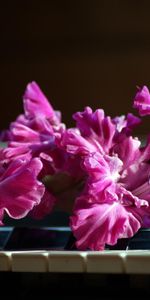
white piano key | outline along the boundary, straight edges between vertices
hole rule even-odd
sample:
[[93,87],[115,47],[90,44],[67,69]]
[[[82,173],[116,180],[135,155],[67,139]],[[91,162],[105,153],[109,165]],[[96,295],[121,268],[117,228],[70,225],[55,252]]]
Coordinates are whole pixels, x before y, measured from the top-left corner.
[[150,274],[150,250],[134,250],[127,252],[126,251],[125,261],[125,265],[126,273],[129,274]]
[[47,253],[44,251],[27,251],[23,252],[13,252],[12,255],[12,271],[15,272],[47,272],[48,270],[48,262]]
[[9,252],[0,252],[0,271],[11,271],[11,253]]
[[123,273],[125,272],[124,263],[125,252],[123,251],[114,251],[111,250],[107,251],[99,251],[101,252],[94,251],[88,252],[86,259],[87,260],[86,265],[87,263],[87,272],[90,273],[101,273],[105,274],[108,273],[112,274],[119,273]]
[[48,256],[49,264],[49,272],[71,273],[82,273],[86,271],[86,252],[66,251],[51,251],[53,252],[49,252]]

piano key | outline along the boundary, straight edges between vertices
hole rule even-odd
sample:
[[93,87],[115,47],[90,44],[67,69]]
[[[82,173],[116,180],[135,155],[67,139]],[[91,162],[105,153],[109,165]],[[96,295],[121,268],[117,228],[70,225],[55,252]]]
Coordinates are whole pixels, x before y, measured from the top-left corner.
[[86,259],[87,274],[88,273],[105,273],[103,274],[110,273],[116,274],[119,273],[125,273],[124,260],[126,253],[126,251],[121,251],[113,250],[115,251],[108,250],[110,251],[104,251],[100,252],[94,251],[88,253]]
[[72,273],[81,273],[86,272],[86,252],[78,251],[50,251],[48,255],[49,266],[48,268],[49,272]]
[[125,265],[126,273],[129,274],[150,274],[150,251],[148,250],[130,250],[132,251],[127,251],[125,258]]
[[11,253],[7,252],[0,252],[0,271],[10,271],[11,269]]
[[7,243],[7,242],[9,239],[13,230],[13,228],[11,227],[0,227],[0,250],[4,250],[4,248]]
[[26,272],[37,272],[77,273],[81,273],[85,272],[90,273],[117,274],[124,274],[122,273],[131,274],[150,274],[150,250],[128,250],[124,251],[116,250],[111,250],[99,252],[95,251],[63,251],[59,250],[55,251],[41,251],[36,251],[4,251],[0,252],[0,271]]
[[3,241],[4,237],[2,240],[2,247],[1,245],[1,241],[0,239],[0,244],[1,250],[10,251],[23,251],[28,250],[32,251],[37,250],[47,250],[58,249],[56,250],[64,249],[67,243],[70,236],[70,229],[67,227],[41,227],[43,228],[35,227],[15,227],[4,231],[0,230],[0,237],[3,237],[8,231],[8,237]]
[[43,251],[23,251],[21,252],[12,252],[12,271],[15,272],[47,272],[48,270],[48,256],[47,252]]

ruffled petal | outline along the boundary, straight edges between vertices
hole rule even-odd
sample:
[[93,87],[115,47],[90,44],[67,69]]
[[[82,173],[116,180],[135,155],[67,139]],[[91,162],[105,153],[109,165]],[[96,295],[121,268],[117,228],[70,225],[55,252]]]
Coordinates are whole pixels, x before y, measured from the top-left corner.
[[84,250],[88,249],[95,250],[103,250],[106,244],[111,245],[116,244],[118,239],[123,238],[130,237],[134,235],[138,230],[142,226],[138,220],[132,213],[127,211],[123,206],[116,202],[112,203],[114,204],[104,203],[100,204],[96,204],[86,207],[75,210],[73,215],[70,219],[70,225],[74,235],[77,241],[76,245],[79,250]]
[[91,142],[91,144],[93,144],[95,140],[99,143],[108,154],[110,148],[112,147],[113,139],[115,132],[115,126],[112,121],[110,117],[105,117],[104,112],[102,109],[97,109],[94,113],[90,107],[86,107],[84,111],[75,113],[73,116],[77,123],[77,127],[78,127],[81,133],[81,135]]
[[55,116],[54,110],[48,101],[48,100],[35,81],[32,82],[27,85],[23,98],[25,114],[28,118],[32,118],[38,116],[36,115],[43,116],[49,118],[51,118]]
[[1,175],[0,180],[0,209],[2,212],[6,211],[9,216],[17,219],[22,218],[28,214],[28,213],[34,206],[39,204],[44,193],[45,188],[42,183],[38,181],[37,177],[39,173],[42,168],[42,163],[38,158],[34,158],[30,162],[26,162],[21,160],[16,160],[11,163],[5,172]]
[[136,138],[132,138],[131,136],[125,138],[120,142],[116,143],[112,150],[112,152],[116,153],[118,156],[123,162],[123,170],[127,168],[140,158],[141,154],[141,149],[140,151],[141,142]]
[[117,129],[118,133],[124,133],[128,135],[130,135],[132,130],[133,129],[138,125],[141,123],[141,119],[136,116],[135,117],[132,113],[128,113],[127,116],[123,115],[122,116],[118,116],[112,119],[112,121],[115,125],[116,127],[116,131]]
[[134,101],[133,107],[137,109],[138,109],[139,113],[141,116],[150,115],[150,93],[148,88],[146,87],[148,86],[142,86],[144,87],[140,88],[139,89],[135,96]]
[[100,181],[104,178],[106,178],[110,180],[110,182],[117,182],[117,181],[120,177],[119,173],[122,169],[123,164],[121,160],[116,156],[109,156],[107,155],[103,156],[98,153],[94,153],[84,158],[82,163],[83,167],[86,171],[88,174],[90,179],[95,182],[96,180],[96,183],[99,179]]
[[62,134],[61,138],[60,138],[57,140],[58,146],[62,148],[69,153],[76,155],[86,155],[86,154],[98,151],[98,150],[103,153],[104,152],[101,146],[96,143],[96,140],[94,146],[93,143],[91,143],[83,137],[81,136],[79,132],[73,129],[68,129]]

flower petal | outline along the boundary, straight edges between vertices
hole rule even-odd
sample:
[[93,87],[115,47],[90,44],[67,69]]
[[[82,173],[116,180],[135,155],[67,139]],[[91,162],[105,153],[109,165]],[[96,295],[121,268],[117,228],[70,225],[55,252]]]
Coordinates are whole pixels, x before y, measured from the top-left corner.
[[118,116],[112,119],[112,122],[116,125],[116,129],[118,132],[119,133],[123,132],[128,135],[130,135],[130,134],[132,130],[133,129],[138,125],[141,123],[141,119],[135,116],[131,113],[128,113],[127,116],[123,115],[122,116]]
[[95,140],[101,145],[106,152],[108,152],[112,145],[113,138],[115,133],[115,126],[112,121],[110,117],[105,117],[104,112],[102,109],[97,109],[94,113],[90,107],[86,107],[84,111],[82,112],[78,112],[73,115],[73,117],[77,122],[77,126],[80,130],[81,131],[81,135],[91,142],[91,144],[93,144]]
[[118,239],[122,238],[131,237],[137,232],[141,225],[137,218],[130,212],[127,211],[123,206],[116,202],[112,204],[106,203],[91,205],[91,207],[86,207],[75,210],[73,215],[70,219],[70,225],[74,235],[77,241],[76,244],[78,249],[83,250],[89,249],[94,250],[103,250],[106,244],[111,245],[116,244]]
[[42,167],[41,161],[37,157],[29,162],[27,162],[20,160],[13,161],[8,168],[0,178],[0,211],[6,211],[9,216],[13,218],[22,218],[27,215],[27,214],[35,205],[39,204],[44,193],[45,188],[42,183],[37,180],[37,177]]
[[69,153],[73,154],[84,155],[90,153],[95,152],[99,149],[100,153],[102,151],[103,153],[103,150],[101,146],[96,144],[94,145],[80,135],[80,133],[73,129],[68,129],[62,134],[61,138],[57,141],[59,146]]
[[48,101],[46,97],[39,87],[35,81],[33,81],[27,85],[23,98],[24,103],[25,115],[30,118],[34,117],[38,116],[36,115],[43,116],[48,118],[52,118],[55,114],[54,111],[52,107]]
[[137,109],[138,109],[139,113],[141,116],[150,115],[150,93],[148,88],[146,87],[148,86],[143,86],[143,87],[139,89],[135,96],[134,101],[133,107]]
[[125,169],[127,168],[136,161],[140,158],[141,154],[140,148],[141,144],[141,143],[138,139],[130,137],[126,137],[120,142],[116,143],[114,147],[113,148],[112,152],[116,153],[118,156],[123,162],[123,169]]

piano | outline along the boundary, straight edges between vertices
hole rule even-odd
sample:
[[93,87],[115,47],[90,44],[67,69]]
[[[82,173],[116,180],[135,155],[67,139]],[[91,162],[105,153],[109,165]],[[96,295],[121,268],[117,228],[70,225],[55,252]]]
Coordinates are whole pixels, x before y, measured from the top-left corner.
[[79,251],[75,248],[74,243],[75,241],[72,235],[69,227],[43,227],[39,228],[35,227],[4,227],[0,229],[0,271],[25,272],[50,272],[54,273],[58,272],[63,273],[94,273],[105,274],[109,273],[114,274],[150,274],[150,229],[145,229],[136,234],[132,239],[122,239],[114,246],[108,247],[103,251]]
[[[128,243],[122,243],[122,249],[115,247],[107,248],[103,251],[85,251],[71,250],[67,248],[68,242],[71,233],[69,228],[45,228],[47,234],[51,233],[51,245],[45,244],[45,249],[42,241],[43,231],[36,228],[34,232],[40,232],[38,239],[40,246],[34,249],[33,245],[36,246],[36,239],[34,240],[33,235],[34,229],[32,229],[32,240],[25,238],[25,233],[30,237],[31,229],[19,228],[3,228],[2,237],[0,243],[1,248],[0,253],[0,278],[1,282],[7,283],[8,278],[16,286],[15,282],[19,280],[20,284],[20,296],[24,290],[24,298],[38,290],[38,296],[45,289],[54,295],[59,297],[66,292],[68,295],[68,299],[70,299],[67,290],[74,295],[82,288],[82,292],[88,291],[88,297],[85,299],[95,299],[90,297],[93,291],[101,290],[102,299],[112,299],[111,296],[114,295],[114,297],[124,290],[123,295],[130,291],[138,295],[142,295],[143,291],[149,295],[150,291],[150,249],[145,249],[144,242],[146,239],[141,237],[141,232]],[[23,242],[16,248],[17,234],[19,239],[22,233]],[[137,247],[137,242],[142,244]],[[44,232],[44,241],[46,236]],[[60,239],[58,244],[58,236]]]

